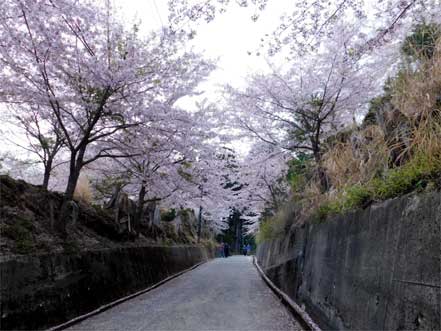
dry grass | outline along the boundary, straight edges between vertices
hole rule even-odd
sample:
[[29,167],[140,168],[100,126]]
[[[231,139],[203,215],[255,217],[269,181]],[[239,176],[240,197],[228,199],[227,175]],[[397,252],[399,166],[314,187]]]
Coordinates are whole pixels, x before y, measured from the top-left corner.
[[91,204],[93,199],[93,196],[89,179],[84,175],[80,175],[80,176],[77,183],[74,194],[74,199],[77,199],[76,200],[84,203]]
[[387,168],[388,162],[389,149],[384,134],[379,126],[372,125],[362,130],[358,130],[354,132],[348,141],[339,143],[324,154],[324,166],[333,188],[337,190],[340,190],[349,185],[360,183],[365,183]]
[[[402,165],[411,160],[415,155],[423,153],[432,158],[436,162],[440,161],[441,149],[441,38],[437,43],[433,57],[418,64],[418,71],[411,67],[403,71],[395,81],[393,88],[392,102],[395,108],[407,118],[406,123],[401,123],[406,132],[400,132],[398,141],[396,137],[386,139],[385,134],[379,126],[372,125],[362,130],[355,130],[347,141],[338,143],[324,154],[324,166],[330,179],[333,188],[339,191],[351,185],[367,183],[374,178],[388,169],[391,155],[395,153],[399,154],[396,161]],[[400,121],[400,115],[392,114],[388,121]],[[400,122],[394,124],[400,127]]]
[[392,101],[395,111],[386,115],[389,122],[387,127],[398,131],[394,132],[384,132],[380,126],[372,125],[362,129],[355,129],[347,139],[336,143],[323,155],[323,163],[332,186],[330,191],[322,194],[314,182],[310,182],[303,193],[302,206],[302,218],[305,219],[313,213],[326,215],[341,212],[362,206],[372,200],[382,200],[406,193],[413,189],[421,189],[421,185],[441,175],[441,38],[432,58],[419,63],[416,71],[414,66],[401,73],[394,83]]
[[417,72],[411,67],[401,73],[400,78],[396,80],[393,87],[394,91],[392,102],[403,114],[414,121],[419,121],[423,115],[431,114],[433,110],[440,108],[441,84],[441,37],[437,42],[434,54],[432,58],[419,63]]
[[328,199],[328,195],[333,193],[323,193],[318,179],[310,181],[305,188],[302,195],[302,199],[299,202],[300,206],[299,215],[298,219],[296,221],[301,224],[305,222],[309,218],[311,211],[317,209],[324,200]]
[[259,230],[256,238],[258,243],[260,243],[274,239],[279,237],[286,233],[289,229],[295,222],[299,220],[298,213],[298,209],[296,205],[291,203],[289,203],[282,206],[276,213],[276,214],[260,223]]
[[397,108],[411,120],[412,126],[410,137],[410,144],[403,152],[412,156],[419,153],[423,153],[435,159],[439,160],[441,153],[441,39],[439,39],[434,53],[432,58],[420,64],[419,70],[415,72],[410,69],[403,73],[402,77],[393,88],[395,92],[392,101]]

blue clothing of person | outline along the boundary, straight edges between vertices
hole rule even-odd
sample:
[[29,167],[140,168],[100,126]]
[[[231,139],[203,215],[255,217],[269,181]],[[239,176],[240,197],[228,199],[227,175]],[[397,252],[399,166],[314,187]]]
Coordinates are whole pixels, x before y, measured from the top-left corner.
[[220,257],[225,257],[225,251],[224,244],[223,242],[220,246]]

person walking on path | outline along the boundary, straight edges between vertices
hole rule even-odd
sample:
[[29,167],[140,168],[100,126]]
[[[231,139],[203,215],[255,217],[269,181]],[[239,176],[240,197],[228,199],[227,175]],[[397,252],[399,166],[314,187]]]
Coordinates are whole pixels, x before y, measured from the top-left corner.
[[250,255],[251,251],[251,245],[249,244],[247,244],[246,249],[246,255]]
[[220,257],[225,257],[225,244],[222,242],[221,241],[220,248]]
[[230,252],[229,251],[229,247],[228,243],[225,243],[224,246],[224,257],[228,257]]

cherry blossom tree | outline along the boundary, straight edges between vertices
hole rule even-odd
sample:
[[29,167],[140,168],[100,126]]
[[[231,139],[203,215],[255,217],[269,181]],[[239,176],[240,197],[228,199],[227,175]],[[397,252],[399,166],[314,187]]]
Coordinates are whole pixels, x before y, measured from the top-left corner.
[[311,153],[316,161],[317,171],[324,190],[327,188],[326,177],[321,167],[321,162],[323,151],[323,144],[326,138],[353,123],[357,114],[363,110],[363,106],[376,92],[376,81],[373,77],[372,72],[347,50],[345,46],[345,39],[331,43],[316,56],[291,64],[291,69],[285,72],[274,72],[270,74],[258,74],[251,77],[248,87],[242,90],[226,87],[230,95],[229,122],[238,128],[264,143],[285,151],[291,153],[302,151]]
[[195,168],[195,176],[200,194],[196,192],[192,193],[190,201],[195,206],[199,205],[203,210],[203,215],[205,219],[209,221],[213,229],[217,231],[222,229],[226,226],[224,219],[228,217],[231,210],[237,206],[241,207],[239,200],[239,192],[242,187],[240,180],[240,174],[234,151],[224,146],[214,145],[209,144],[210,148],[205,149],[201,154],[199,160]]
[[[408,19],[439,20],[439,8],[441,4],[439,0],[391,0],[383,1],[351,0],[302,0],[293,2],[293,9],[280,17],[280,23],[276,29],[262,37],[262,47],[266,47],[270,56],[285,48],[296,54],[300,53],[304,54],[319,48],[323,39],[338,37],[338,33],[335,29],[336,22],[360,27],[358,38],[353,40],[352,46],[360,53],[364,53],[393,40],[393,36],[401,31],[404,25],[408,27]],[[253,14],[249,16],[255,22],[266,7],[276,2],[276,0],[243,0],[239,1],[221,0],[169,0],[170,21],[174,27],[182,28],[189,21],[196,22],[202,20],[210,23],[218,15],[230,10],[235,5],[242,7],[253,7]]]
[[268,145],[257,143],[253,147],[241,166],[242,180],[247,183],[242,195],[257,215],[265,207],[274,211],[279,209],[289,196],[289,186],[286,180],[287,166],[290,156],[285,153],[281,153],[278,149]]
[[[48,189],[51,174],[54,169],[65,162],[57,158],[64,145],[63,135],[57,124],[56,118],[49,112],[41,110],[41,106],[35,105],[29,107],[22,105],[9,105],[7,111],[1,118],[8,128],[1,133],[13,146],[18,147],[32,154],[43,166],[43,175],[42,188]],[[20,143],[20,137],[26,137],[26,141]]]
[[[222,219],[221,212],[228,209],[228,205],[225,201],[229,195],[225,187],[225,173],[219,145],[213,141],[216,135],[210,119],[213,114],[202,107],[199,111],[188,112],[175,105],[173,101],[152,103],[155,110],[154,115],[149,120],[125,133],[113,142],[117,147],[118,153],[125,154],[131,157],[110,160],[98,162],[95,166],[95,174],[104,179],[109,178],[116,178],[132,198],[136,200],[136,216],[135,227],[143,217],[145,203],[150,202],[159,203],[163,206],[172,208],[179,206],[203,211],[203,217],[211,222],[213,227],[217,227],[217,220]],[[168,100],[176,100],[173,93]],[[191,84],[186,85],[190,90]],[[201,79],[205,76],[201,73]]]
[[2,102],[19,104],[37,109],[48,109],[56,119],[56,126],[61,133],[69,154],[69,178],[66,190],[66,200],[71,199],[82,168],[100,158],[128,157],[117,153],[105,142],[120,131],[129,129],[139,125],[149,104],[156,98],[160,98],[163,92],[180,80],[180,76],[194,69],[194,63],[201,64],[201,59],[193,53],[184,51],[184,35],[165,31],[153,33],[145,40],[138,37],[136,31],[125,31],[121,24],[109,21],[102,8],[87,2],[65,0],[61,1],[27,1],[9,0],[0,8],[1,28],[0,60],[3,64],[1,74],[2,82]]

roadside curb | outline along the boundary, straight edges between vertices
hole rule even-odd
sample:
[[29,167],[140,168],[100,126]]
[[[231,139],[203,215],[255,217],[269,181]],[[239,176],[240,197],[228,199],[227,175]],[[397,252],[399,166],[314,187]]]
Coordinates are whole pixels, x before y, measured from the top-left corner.
[[322,331],[318,325],[313,321],[306,311],[302,308],[295,302],[285,293],[278,288],[265,274],[259,265],[255,256],[253,256],[253,263],[258,271],[262,278],[273,291],[282,301],[294,314],[296,318],[297,317],[301,319],[301,323],[305,326],[311,331]]
[[209,261],[210,260],[206,260],[194,265],[191,267],[168,277],[153,285],[147,288],[134,293],[102,306],[90,312],[80,316],[74,318],[62,324],[53,327],[46,330],[47,331],[58,331],[63,330],[84,320],[107,310],[124,302],[146,293],[186,273],[192,270]]

